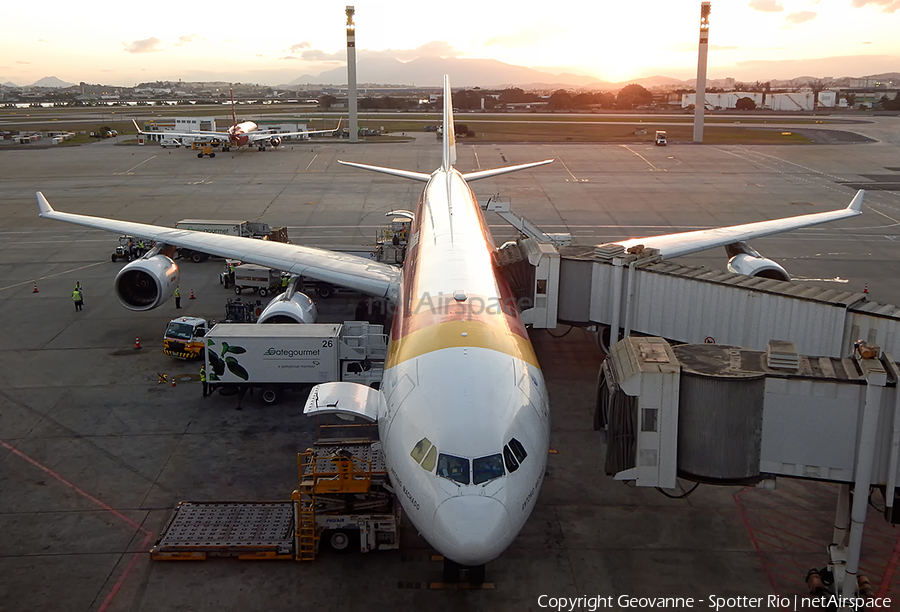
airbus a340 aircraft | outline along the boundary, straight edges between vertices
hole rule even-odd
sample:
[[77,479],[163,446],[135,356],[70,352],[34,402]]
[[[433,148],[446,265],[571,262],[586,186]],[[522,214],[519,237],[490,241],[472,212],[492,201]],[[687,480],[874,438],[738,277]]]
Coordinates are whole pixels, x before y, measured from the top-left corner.
[[[449,78],[444,79],[442,166],[430,174],[345,162],[349,165],[426,183],[414,217],[407,259],[403,269],[320,249],[127,222],[54,211],[40,192],[36,194],[42,217],[156,240],[158,247],[121,269],[115,280],[116,295],[126,308],[146,311],[168,301],[179,281],[179,271],[168,254],[177,246],[238,259],[341,285],[394,302],[396,307],[382,387],[378,391],[363,389],[372,400],[363,407],[346,404],[345,412],[377,419],[386,461],[395,492],[407,516],[431,545],[446,557],[445,569],[450,575],[468,566],[470,581],[484,580],[484,564],[500,555],[518,535],[536,503],[546,466],[550,437],[549,400],[542,373],[510,288],[491,260],[496,248],[469,181],[547,164],[550,160],[464,174],[453,167],[456,157]],[[726,228],[622,242],[627,247],[639,244],[663,250],[665,257],[730,244],[752,258],[740,245],[747,239],[861,214],[861,191],[846,209]]]
[[340,118],[336,128],[321,130],[277,133],[270,130],[260,130],[255,122],[249,121],[238,123],[234,106],[234,100],[232,95],[232,107],[233,123],[226,132],[208,131],[184,132],[148,132],[141,130],[136,121],[132,120],[138,133],[144,135],[161,134],[169,137],[186,138],[195,138],[199,136],[211,137],[224,142],[223,151],[227,152],[231,146],[237,148],[249,145],[256,145],[259,151],[265,151],[267,145],[277,149],[285,137],[306,136],[313,134],[333,133],[340,130]]

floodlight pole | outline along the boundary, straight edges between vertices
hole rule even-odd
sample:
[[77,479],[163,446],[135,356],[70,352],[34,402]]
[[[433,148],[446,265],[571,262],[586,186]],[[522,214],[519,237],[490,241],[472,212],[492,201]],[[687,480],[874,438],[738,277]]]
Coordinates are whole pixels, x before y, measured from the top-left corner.
[[357,99],[356,57],[355,46],[355,26],[353,20],[355,9],[353,6],[346,6],[347,26],[347,56],[348,78],[348,99],[349,121],[349,143],[358,143],[358,122]]
[[699,40],[698,63],[695,103],[693,142],[702,144],[703,138],[706,78],[707,74],[707,64],[709,29],[709,16],[712,4],[708,1],[703,1],[701,5],[700,34]]

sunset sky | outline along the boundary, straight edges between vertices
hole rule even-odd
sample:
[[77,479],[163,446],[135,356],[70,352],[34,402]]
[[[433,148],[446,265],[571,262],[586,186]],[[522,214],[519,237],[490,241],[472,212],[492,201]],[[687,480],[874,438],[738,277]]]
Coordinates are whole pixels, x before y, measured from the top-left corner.
[[[120,0],[98,0],[89,4],[18,1],[4,4],[4,31],[0,43],[0,81],[28,85],[47,75],[76,83],[80,81],[127,86],[150,80],[217,80],[283,84],[305,74],[315,74],[345,64],[345,5],[353,0],[306,3],[277,0],[243,6],[234,13],[222,2],[161,0],[137,3]],[[381,56],[406,61],[424,55],[489,59],[556,72],[568,71],[614,82],[645,76],[662,75],[683,79],[695,77],[700,2],[695,0],[555,1],[538,4],[474,0],[411,3],[392,0],[356,0],[357,47],[360,59]],[[900,70],[900,0],[712,0],[709,78],[734,77],[742,81],[803,76],[859,76]]]

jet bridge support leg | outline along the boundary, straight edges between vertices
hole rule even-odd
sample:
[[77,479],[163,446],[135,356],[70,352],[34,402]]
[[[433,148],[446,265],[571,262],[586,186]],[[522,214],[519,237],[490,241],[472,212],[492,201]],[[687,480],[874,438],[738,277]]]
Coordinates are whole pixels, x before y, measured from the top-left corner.
[[[835,542],[829,547],[830,563],[833,567],[835,593],[847,598],[855,597],[858,589],[858,573],[861,548],[874,463],[878,421],[884,387],[887,383],[887,374],[879,359],[859,359],[859,364],[866,378],[867,386],[863,412],[852,502],[849,493],[849,484],[841,487],[835,525]],[[849,508],[849,538],[846,530]]]

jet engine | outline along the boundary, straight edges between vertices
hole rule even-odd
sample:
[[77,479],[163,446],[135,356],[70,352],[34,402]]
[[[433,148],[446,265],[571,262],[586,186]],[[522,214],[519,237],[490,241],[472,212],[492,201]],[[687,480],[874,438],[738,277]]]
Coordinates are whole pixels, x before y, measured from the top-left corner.
[[277,147],[282,143],[282,139],[279,137],[273,137],[269,139],[269,141],[270,146]]
[[150,310],[159,306],[171,298],[180,281],[180,272],[173,260],[164,255],[158,255],[145,259],[138,259],[123,267],[116,277],[115,282],[115,293],[121,304],[129,310],[138,311]]
[[317,316],[317,309],[315,303],[304,293],[288,291],[273,298],[260,315],[257,324],[270,323],[315,323]]
[[755,256],[744,252],[734,256],[728,261],[727,268],[729,272],[784,281],[790,281],[791,277],[783,267],[776,262],[761,256]]

